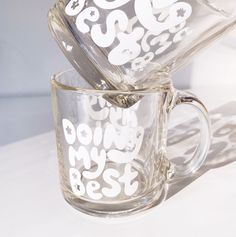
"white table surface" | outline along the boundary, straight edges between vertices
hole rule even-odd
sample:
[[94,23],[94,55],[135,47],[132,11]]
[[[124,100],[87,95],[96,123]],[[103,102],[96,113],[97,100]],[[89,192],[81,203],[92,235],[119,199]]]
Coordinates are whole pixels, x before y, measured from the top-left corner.
[[[146,236],[150,237],[159,236],[171,237],[175,236],[188,237],[205,237],[209,236],[220,237],[236,237],[236,162],[236,153],[228,164],[214,169],[210,169],[171,197],[161,205],[141,215],[122,220],[110,221],[103,219],[90,218],[77,212],[65,202],[61,194],[59,186],[56,155],[55,139],[53,131],[38,136],[0,147],[0,237],[47,237],[51,236],[62,237],[68,236],[73,237],[128,237],[133,236],[142,237]],[[236,99],[235,88],[199,88],[194,91],[201,97],[210,110]]]

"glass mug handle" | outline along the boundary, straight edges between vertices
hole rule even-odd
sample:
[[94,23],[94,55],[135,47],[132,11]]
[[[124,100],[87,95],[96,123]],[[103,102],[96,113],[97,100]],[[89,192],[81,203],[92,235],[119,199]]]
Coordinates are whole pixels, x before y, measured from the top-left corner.
[[185,104],[186,105],[190,105],[197,111],[201,126],[200,129],[200,141],[194,153],[192,158],[188,160],[188,161],[181,164],[171,164],[173,167],[173,175],[170,180],[170,181],[174,181],[175,179],[182,178],[187,176],[191,176],[193,174],[201,167],[205,160],[211,143],[211,126],[210,121],[207,110],[203,103],[196,97],[193,94],[176,90],[174,94],[174,99],[173,99],[171,104],[170,111],[174,109],[176,106]]

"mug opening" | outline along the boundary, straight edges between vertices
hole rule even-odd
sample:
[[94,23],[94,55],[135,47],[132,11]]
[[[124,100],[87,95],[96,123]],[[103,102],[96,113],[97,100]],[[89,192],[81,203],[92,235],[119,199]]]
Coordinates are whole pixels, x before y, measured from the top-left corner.
[[173,87],[172,86],[171,80],[168,80],[168,82],[164,84],[161,84],[154,87],[156,88],[149,88],[135,89],[127,91],[119,90],[120,89],[108,90],[96,89],[91,86],[75,69],[69,69],[53,75],[51,81],[52,86],[53,86],[58,89],[70,91],[75,91],[80,93],[107,94],[121,94],[125,95],[136,94],[140,95],[144,94],[156,93],[157,91],[164,90],[169,90]]

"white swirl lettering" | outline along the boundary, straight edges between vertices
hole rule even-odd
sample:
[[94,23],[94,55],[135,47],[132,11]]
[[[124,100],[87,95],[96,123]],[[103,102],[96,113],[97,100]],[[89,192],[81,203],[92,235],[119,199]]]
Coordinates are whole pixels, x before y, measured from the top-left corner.
[[127,16],[123,11],[119,10],[114,10],[116,11],[112,11],[108,16],[106,21],[107,27],[107,31],[106,33],[102,33],[101,25],[98,24],[93,26],[91,30],[91,37],[96,44],[101,47],[108,47],[114,42],[116,35],[116,29],[118,25],[121,31],[125,31],[128,25],[129,21],[128,17]]
[[131,34],[127,34],[122,32],[117,35],[118,38],[120,42],[120,44],[116,47],[108,54],[108,61],[114,65],[123,65],[131,61],[137,57],[138,57],[141,52],[141,47],[139,43],[136,42],[141,39],[143,37],[144,33],[144,29],[140,27],[134,29],[134,30]]
[[75,16],[79,14],[84,7],[85,3],[85,0],[71,0],[67,5],[65,9],[65,13],[69,16]]
[[106,9],[114,9],[122,6],[126,4],[132,0],[112,0],[114,1],[106,0],[93,0],[96,5],[101,8]]
[[76,25],[78,30],[82,33],[86,33],[90,32],[90,27],[86,24],[85,20],[92,21],[90,22],[95,22],[99,19],[100,15],[98,9],[94,7],[89,7],[82,11],[78,16],[76,20]]

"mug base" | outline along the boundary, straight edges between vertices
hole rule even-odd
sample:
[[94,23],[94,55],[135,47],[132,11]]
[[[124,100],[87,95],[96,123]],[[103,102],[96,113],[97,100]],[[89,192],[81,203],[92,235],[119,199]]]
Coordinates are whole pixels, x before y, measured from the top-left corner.
[[72,206],[75,209],[85,214],[92,216],[99,217],[112,218],[116,218],[134,215],[152,208],[160,204],[165,200],[167,192],[167,186],[164,182],[159,184],[159,186],[147,194],[143,196],[137,198],[130,201],[126,201],[114,203],[100,203],[88,201],[75,197],[73,198],[66,195],[66,193],[63,193],[64,198],[68,204]]

